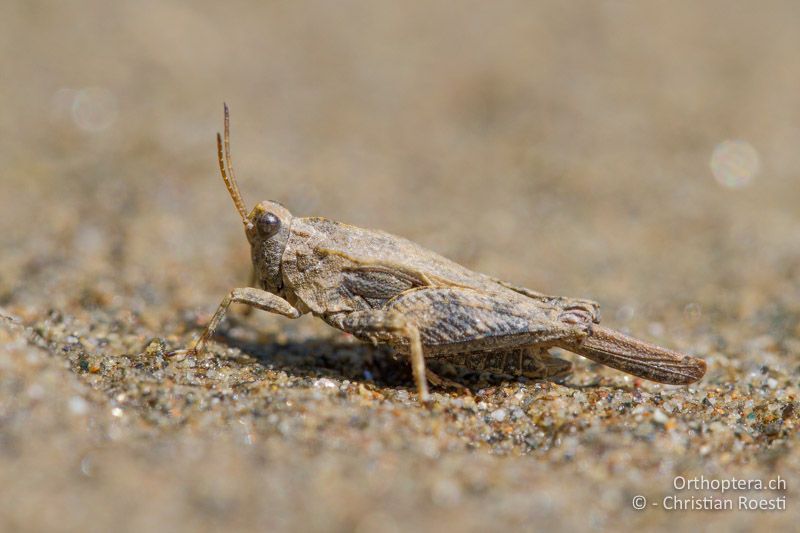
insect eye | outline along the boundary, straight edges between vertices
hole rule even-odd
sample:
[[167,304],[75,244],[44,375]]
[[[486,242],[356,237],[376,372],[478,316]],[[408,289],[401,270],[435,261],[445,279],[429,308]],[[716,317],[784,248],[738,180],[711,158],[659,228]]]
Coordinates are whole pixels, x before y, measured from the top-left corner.
[[281,224],[280,220],[277,216],[270,212],[266,212],[257,217],[256,226],[260,234],[268,238],[278,232]]

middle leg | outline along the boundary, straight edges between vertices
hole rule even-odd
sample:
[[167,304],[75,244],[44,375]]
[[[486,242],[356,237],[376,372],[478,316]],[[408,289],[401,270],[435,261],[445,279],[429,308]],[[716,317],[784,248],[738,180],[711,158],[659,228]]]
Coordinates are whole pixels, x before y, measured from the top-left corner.
[[417,326],[406,319],[398,313],[377,310],[351,312],[338,320],[332,316],[331,322],[341,329],[354,335],[375,342],[394,342],[401,340],[408,348],[414,378],[420,402],[429,402],[429,394],[427,384],[427,373],[419,330]]

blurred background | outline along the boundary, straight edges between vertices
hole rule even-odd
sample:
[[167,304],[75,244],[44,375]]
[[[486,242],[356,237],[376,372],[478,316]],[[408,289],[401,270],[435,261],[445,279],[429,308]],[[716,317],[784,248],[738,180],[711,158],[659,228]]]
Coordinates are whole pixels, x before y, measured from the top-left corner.
[[271,197],[287,204],[299,215],[320,215],[403,234],[478,269],[547,291],[656,305],[666,297],[720,302],[719,290],[766,283],[797,262],[800,240],[796,209],[800,103],[800,70],[792,59],[800,44],[794,3],[743,4],[575,3],[484,2],[382,3],[191,2],[118,3],[4,2],[2,9],[3,186],[2,244],[21,249],[39,242],[64,250],[67,241],[92,260],[99,242],[118,245],[118,267],[152,270],[152,258],[180,267],[186,285],[198,284],[198,268],[211,272],[220,289],[228,287],[247,266],[241,231],[216,171],[214,133],[221,128],[221,101],[232,107],[234,153],[247,203]]
[[[694,353],[747,361],[745,371],[769,365],[797,373],[800,260],[800,97],[800,5],[794,2],[415,2],[4,1],[0,8],[0,307],[26,325],[44,324],[54,311],[74,317],[74,330],[88,331],[118,321],[119,337],[97,353],[142,352],[148,337],[166,337],[176,346],[187,342],[226,292],[248,279],[249,253],[236,213],[218,175],[214,134],[222,128],[222,101],[231,106],[233,153],[245,202],[277,199],[299,216],[318,215],[403,235],[473,268],[547,293],[594,298],[602,303],[604,323]],[[518,517],[556,505],[514,500],[514,483],[499,482],[503,505],[484,517],[488,523],[531,525]],[[119,390],[82,378],[75,360],[52,369],[55,382],[71,379],[99,395],[92,401],[113,403]],[[333,334],[310,319],[295,325],[259,315],[254,322],[311,339]],[[82,434],[53,420],[38,429],[18,428],[21,444],[37,435]],[[138,477],[125,470],[84,494],[87,502]],[[189,507],[151,514],[177,528],[192,511]],[[550,472],[544,455],[525,466],[548,480],[575,474]],[[597,527],[617,524],[616,500],[590,520]],[[384,528],[404,512],[395,509],[366,521],[365,530]],[[119,496],[101,506],[109,524],[126,509]],[[318,529],[354,527],[361,522],[324,515]],[[44,477],[22,494],[32,503],[46,496]],[[26,506],[6,510],[7,525],[23,526]],[[419,525],[431,527],[441,509],[418,514]],[[472,515],[456,505],[448,515],[454,524]],[[62,520],[65,527],[86,525],[81,513]],[[157,429],[139,429],[138,438],[163,438]],[[29,467],[51,453],[26,455]],[[736,458],[741,465],[760,463],[746,454]],[[485,468],[516,471],[511,462]],[[65,451],[64,464],[83,464]],[[225,507],[214,524],[228,524]],[[181,482],[171,477],[175,494],[181,494]],[[622,502],[631,487],[616,492]]]

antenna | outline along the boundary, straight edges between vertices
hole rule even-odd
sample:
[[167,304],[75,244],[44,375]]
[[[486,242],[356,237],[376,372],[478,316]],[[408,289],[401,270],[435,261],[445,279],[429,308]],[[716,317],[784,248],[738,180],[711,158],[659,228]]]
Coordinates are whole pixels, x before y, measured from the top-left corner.
[[226,187],[245,226],[250,224],[247,215],[247,211],[241,196],[232,163],[230,148],[230,125],[229,110],[227,104],[224,104],[224,158],[223,155],[223,140],[221,135],[217,132],[217,142],[218,160],[221,174]]

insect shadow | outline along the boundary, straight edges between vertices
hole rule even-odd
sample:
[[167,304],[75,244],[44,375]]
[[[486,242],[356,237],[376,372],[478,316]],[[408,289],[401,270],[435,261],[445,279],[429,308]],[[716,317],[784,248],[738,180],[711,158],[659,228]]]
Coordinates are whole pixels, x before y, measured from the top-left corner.
[[409,362],[397,359],[389,348],[324,336],[281,342],[268,335],[267,341],[260,335],[255,338],[249,334],[242,335],[240,327],[232,327],[216,332],[215,341],[229,347],[236,348],[255,359],[262,366],[277,370],[282,370],[296,377],[313,378],[326,377],[339,380],[349,380],[353,382],[373,382],[377,387],[398,388],[413,388],[414,383]]

